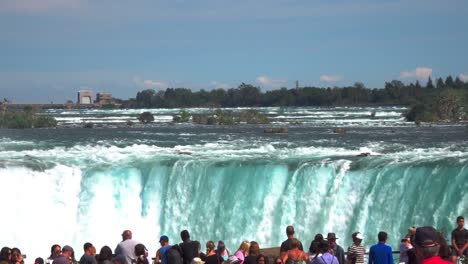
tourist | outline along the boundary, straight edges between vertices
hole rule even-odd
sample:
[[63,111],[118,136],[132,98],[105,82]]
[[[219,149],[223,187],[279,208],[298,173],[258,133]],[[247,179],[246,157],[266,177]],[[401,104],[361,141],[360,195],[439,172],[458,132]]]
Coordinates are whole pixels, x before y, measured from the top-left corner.
[[328,241],[322,240],[324,241],[319,242],[319,246],[318,247],[319,251],[321,254],[321,256],[316,258],[312,263],[313,264],[338,264],[339,262],[337,257],[333,255],[333,251],[331,247],[331,243]]
[[223,261],[227,261],[230,254],[229,250],[226,248],[224,242],[221,240],[219,240],[217,246],[216,252],[219,257],[223,259]]
[[323,239],[320,241],[313,241],[311,245],[309,251],[310,249],[308,256],[309,254],[309,261],[311,262],[322,255],[321,254],[319,247],[320,243],[324,240]]
[[292,248],[283,254],[282,262],[285,263],[291,263],[298,264],[303,262],[304,260],[307,264],[311,263],[309,262],[309,258],[308,256],[303,250],[299,249],[300,241],[295,238],[291,238],[291,246]]
[[439,243],[440,238],[437,232],[433,227],[429,226],[424,226],[426,227],[421,227],[417,228],[415,234],[413,243],[416,254],[420,259],[422,264],[450,264],[451,262],[442,259],[439,255],[440,244]]
[[[295,235],[294,237],[295,232],[294,227],[290,225],[291,226],[287,226],[286,231],[287,238],[286,240],[282,242],[280,249],[280,256],[283,260],[285,258],[283,258],[287,251],[291,250],[292,248],[292,240],[295,239]],[[298,249],[302,251],[303,251],[303,247],[301,242],[297,239],[295,240],[297,240],[299,244]]]
[[169,244],[169,240],[168,236],[164,235],[162,235],[159,240],[159,242],[161,246],[157,251],[156,253],[155,262],[156,264],[160,263],[163,264],[167,264],[167,258],[166,251],[170,249],[171,247]]
[[416,231],[416,226],[412,226],[408,228],[408,232],[406,236],[410,238],[410,241],[413,241],[414,240],[414,236]]
[[328,241],[332,250],[332,254],[336,257],[339,263],[340,264],[345,264],[345,255],[344,250],[341,246],[336,243],[337,238],[338,239],[335,234],[336,233],[328,233],[326,238]]
[[9,264],[11,260],[11,249],[8,247],[3,247],[0,251],[0,264]]
[[97,264],[96,258],[94,257],[93,252],[95,252],[95,248],[93,251],[94,246],[92,245],[93,244],[88,242],[84,244],[83,249],[84,249],[84,253],[79,262],[81,264]]
[[362,240],[364,239],[363,235],[359,232],[356,232],[352,234],[353,244],[348,248],[347,257],[347,263],[350,264],[364,264],[364,259],[365,249],[363,245],[362,244]]
[[135,263],[138,264],[149,264],[148,257],[148,251],[146,247],[142,244],[140,243],[136,245],[135,246],[134,251],[136,258]]
[[260,253],[257,257],[257,263],[260,264],[269,264],[269,260],[268,257],[261,254]]
[[204,255],[201,259],[207,264],[218,264],[222,262],[224,260],[216,253],[215,246],[215,245],[213,241],[208,241],[206,244],[206,255]]
[[408,235],[406,238],[402,239],[400,244],[399,247],[400,254],[399,259],[399,263],[403,263],[408,264],[408,253],[407,253],[412,247],[411,243],[410,238]]
[[245,258],[244,263],[245,264],[258,264],[257,262],[257,258],[260,254],[260,248],[259,244],[255,241],[251,241],[250,244],[248,256]]
[[386,242],[388,238],[388,234],[386,232],[382,231],[378,233],[378,242],[377,244],[372,246],[369,251],[369,264],[393,264],[394,262],[393,260],[392,249],[390,246],[386,245]]
[[[314,238],[311,242],[309,249],[309,255],[314,255],[318,253],[319,252],[318,248],[319,242],[323,241],[324,239],[322,234],[318,233],[319,234],[316,234]],[[316,242],[318,243],[313,243]]]
[[116,256],[112,258],[112,263],[115,264],[130,264],[132,263],[127,263],[127,257],[123,255],[116,255]]
[[248,241],[243,241],[240,245],[238,249],[235,253],[234,256],[239,260],[238,264],[243,264],[246,256],[247,256],[250,248],[250,245]]
[[107,246],[103,246],[100,251],[98,255],[96,256],[97,262],[99,264],[112,264],[112,256],[113,256],[111,248]]
[[73,259],[74,252],[73,248],[70,246],[67,245],[62,248],[62,250],[61,255],[57,256],[54,260],[54,264],[70,264],[73,262],[74,258]]
[[454,250],[453,249],[452,256],[452,260],[455,264],[456,262],[456,258],[460,256],[464,255],[468,258],[468,230],[464,228],[464,217],[462,216],[458,216],[456,220],[457,224],[457,227],[452,231],[451,236],[451,243]]
[[438,232],[439,240],[438,239],[439,245],[439,256],[443,259],[447,261],[452,261],[452,252],[450,247],[447,243],[448,240],[445,239],[442,232]]
[[22,264],[24,263],[23,258],[23,254],[22,256],[21,252],[19,248],[12,248],[11,251],[11,258],[10,263],[13,264]]
[[40,257],[39,257],[34,260],[34,264],[44,264],[44,259]]
[[189,232],[187,230],[183,230],[180,234],[181,239],[183,242],[179,244],[181,251],[181,256],[183,260],[183,264],[190,264],[194,257],[199,257],[200,242],[196,241],[191,241]]
[[55,258],[59,256],[61,253],[61,249],[60,245],[56,244],[53,244],[51,248],[51,252],[50,256],[46,259],[46,263],[51,264]]
[[122,234],[122,240],[117,246],[114,252],[116,256],[117,255],[121,255],[125,256],[128,264],[131,264],[136,258],[134,250],[136,245],[138,244],[138,242],[132,239],[132,232],[129,230],[125,230]]
[[282,257],[276,257],[275,260],[274,264],[283,264],[283,262],[281,258]]

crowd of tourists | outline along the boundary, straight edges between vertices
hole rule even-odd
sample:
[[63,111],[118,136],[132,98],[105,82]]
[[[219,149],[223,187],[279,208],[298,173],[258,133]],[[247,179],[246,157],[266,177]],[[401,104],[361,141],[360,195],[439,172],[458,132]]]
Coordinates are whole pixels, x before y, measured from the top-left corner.
[[[338,238],[335,233],[328,233],[326,237],[321,234],[316,234],[307,251],[300,240],[295,237],[295,231],[293,226],[287,226],[286,231],[287,239],[282,243],[277,256],[262,254],[258,243],[254,241],[243,241],[236,251],[230,252],[226,247],[223,241],[209,241],[205,243],[206,251],[202,250],[201,243],[191,239],[188,230],[183,230],[180,235],[182,243],[170,245],[168,236],[162,235],[159,240],[160,246],[155,256],[149,256],[147,248],[142,244],[133,239],[131,230],[125,230],[122,234],[122,240],[116,247],[114,251],[108,246],[101,247],[99,254],[93,244],[88,242],[83,245],[83,254],[80,259],[75,258],[75,250],[70,246],[52,245],[49,258],[36,258],[33,264],[149,264],[153,262],[157,264],[302,264],[364,264],[367,253],[368,264],[394,264],[393,251],[387,243],[388,234],[383,231],[379,232],[377,236],[378,243],[372,246],[367,250],[363,244],[364,237],[359,231],[352,234],[352,245],[348,247],[346,252],[337,242]],[[417,227],[410,227],[399,245],[399,256],[398,263],[407,264],[447,264],[456,263],[457,258],[468,256],[468,230],[464,228],[464,218],[460,215],[457,219],[457,226],[451,235],[451,248],[447,243],[443,235],[431,226]],[[0,252],[0,264],[25,264],[24,257],[18,248],[3,247]]]

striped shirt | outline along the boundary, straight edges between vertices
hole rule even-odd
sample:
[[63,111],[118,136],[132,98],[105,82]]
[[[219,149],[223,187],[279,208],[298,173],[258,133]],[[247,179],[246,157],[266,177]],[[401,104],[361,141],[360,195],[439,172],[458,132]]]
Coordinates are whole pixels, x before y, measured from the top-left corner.
[[354,255],[356,256],[356,260],[355,264],[364,264],[364,259],[365,249],[363,245],[362,244],[358,245],[354,244],[348,248],[348,258],[350,255]]

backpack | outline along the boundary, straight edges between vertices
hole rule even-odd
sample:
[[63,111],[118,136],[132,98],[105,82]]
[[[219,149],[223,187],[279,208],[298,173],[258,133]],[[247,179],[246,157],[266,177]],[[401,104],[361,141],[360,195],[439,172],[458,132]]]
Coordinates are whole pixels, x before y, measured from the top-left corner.
[[167,264],[182,264],[181,250],[179,246],[177,245],[175,245],[173,246],[165,252],[165,255],[167,260]]

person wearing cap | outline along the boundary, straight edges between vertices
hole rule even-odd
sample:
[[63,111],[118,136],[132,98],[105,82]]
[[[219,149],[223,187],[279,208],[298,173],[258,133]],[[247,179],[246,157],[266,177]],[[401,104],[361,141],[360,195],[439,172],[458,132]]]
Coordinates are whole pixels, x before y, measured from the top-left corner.
[[160,249],[156,252],[155,263],[167,264],[167,260],[166,251],[170,249],[171,247],[169,244],[169,239],[166,235],[162,235],[159,240],[160,245],[161,245]]
[[54,259],[53,263],[56,264],[70,264],[74,251],[72,247],[67,245],[65,245],[62,249],[61,255],[60,255]]
[[324,240],[318,243],[318,249],[321,254],[322,255],[318,257],[313,260],[311,264],[336,264],[340,263],[336,256],[332,255],[333,251],[331,247],[331,243],[328,240]]
[[122,241],[119,243],[114,251],[115,255],[122,255],[126,257],[127,263],[131,264],[132,262],[136,260],[135,251],[134,252],[135,246],[140,243],[132,239],[132,232],[129,230],[124,230],[122,234]]
[[416,255],[421,258],[421,264],[448,264],[452,262],[444,260],[439,256],[440,242],[440,236],[437,231],[433,227],[429,226],[421,227],[416,229],[416,231],[413,242]]
[[388,238],[388,234],[382,231],[378,233],[378,240],[379,242],[371,247],[369,253],[369,264],[393,264],[394,262],[393,260],[392,249],[390,246],[386,245],[386,242]]
[[93,252],[95,252],[95,249],[92,243],[86,242],[83,247],[84,251],[84,253],[79,262],[81,264],[97,264],[97,261],[94,255],[93,256]]
[[347,256],[348,254],[347,263],[350,264],[364,264],[364,255],[366,251],[363,245],[362,244],[362,240],[364,239],[363,235],[359,232],[356,232],[352,234],[353,243],[348,249]]
[[340,264],[345,264],[345,256],[344,249],[336,243],[337,238],[338,239],[335,234],[336,233],[328,233],[326,238],[328,241],[330,245],[331,251],[332,249],[332,254],[336,257],[339,263]]
[[452,231],[451,236],[451,243],[454,250],[452,252],[452,260],[455,264],[456,262],[457,256],[461,256],[465,255],[466,258],[468,255],[468,230],[464,228],[464,217],[462,216],[458,216],[457,219],[457,228]]
[[283,260],[283,258],[288,251],[292,249],[292,240],[295,239],[297,240],[299,244],[298,249],[302,251],[303,251],[303,247],[301,241],[295,238],[295,231],[293,226],[291,225],[289,226],[287,226],[286,231],[287,238],[286,240],[282,242],[280,249],[280,256]]

